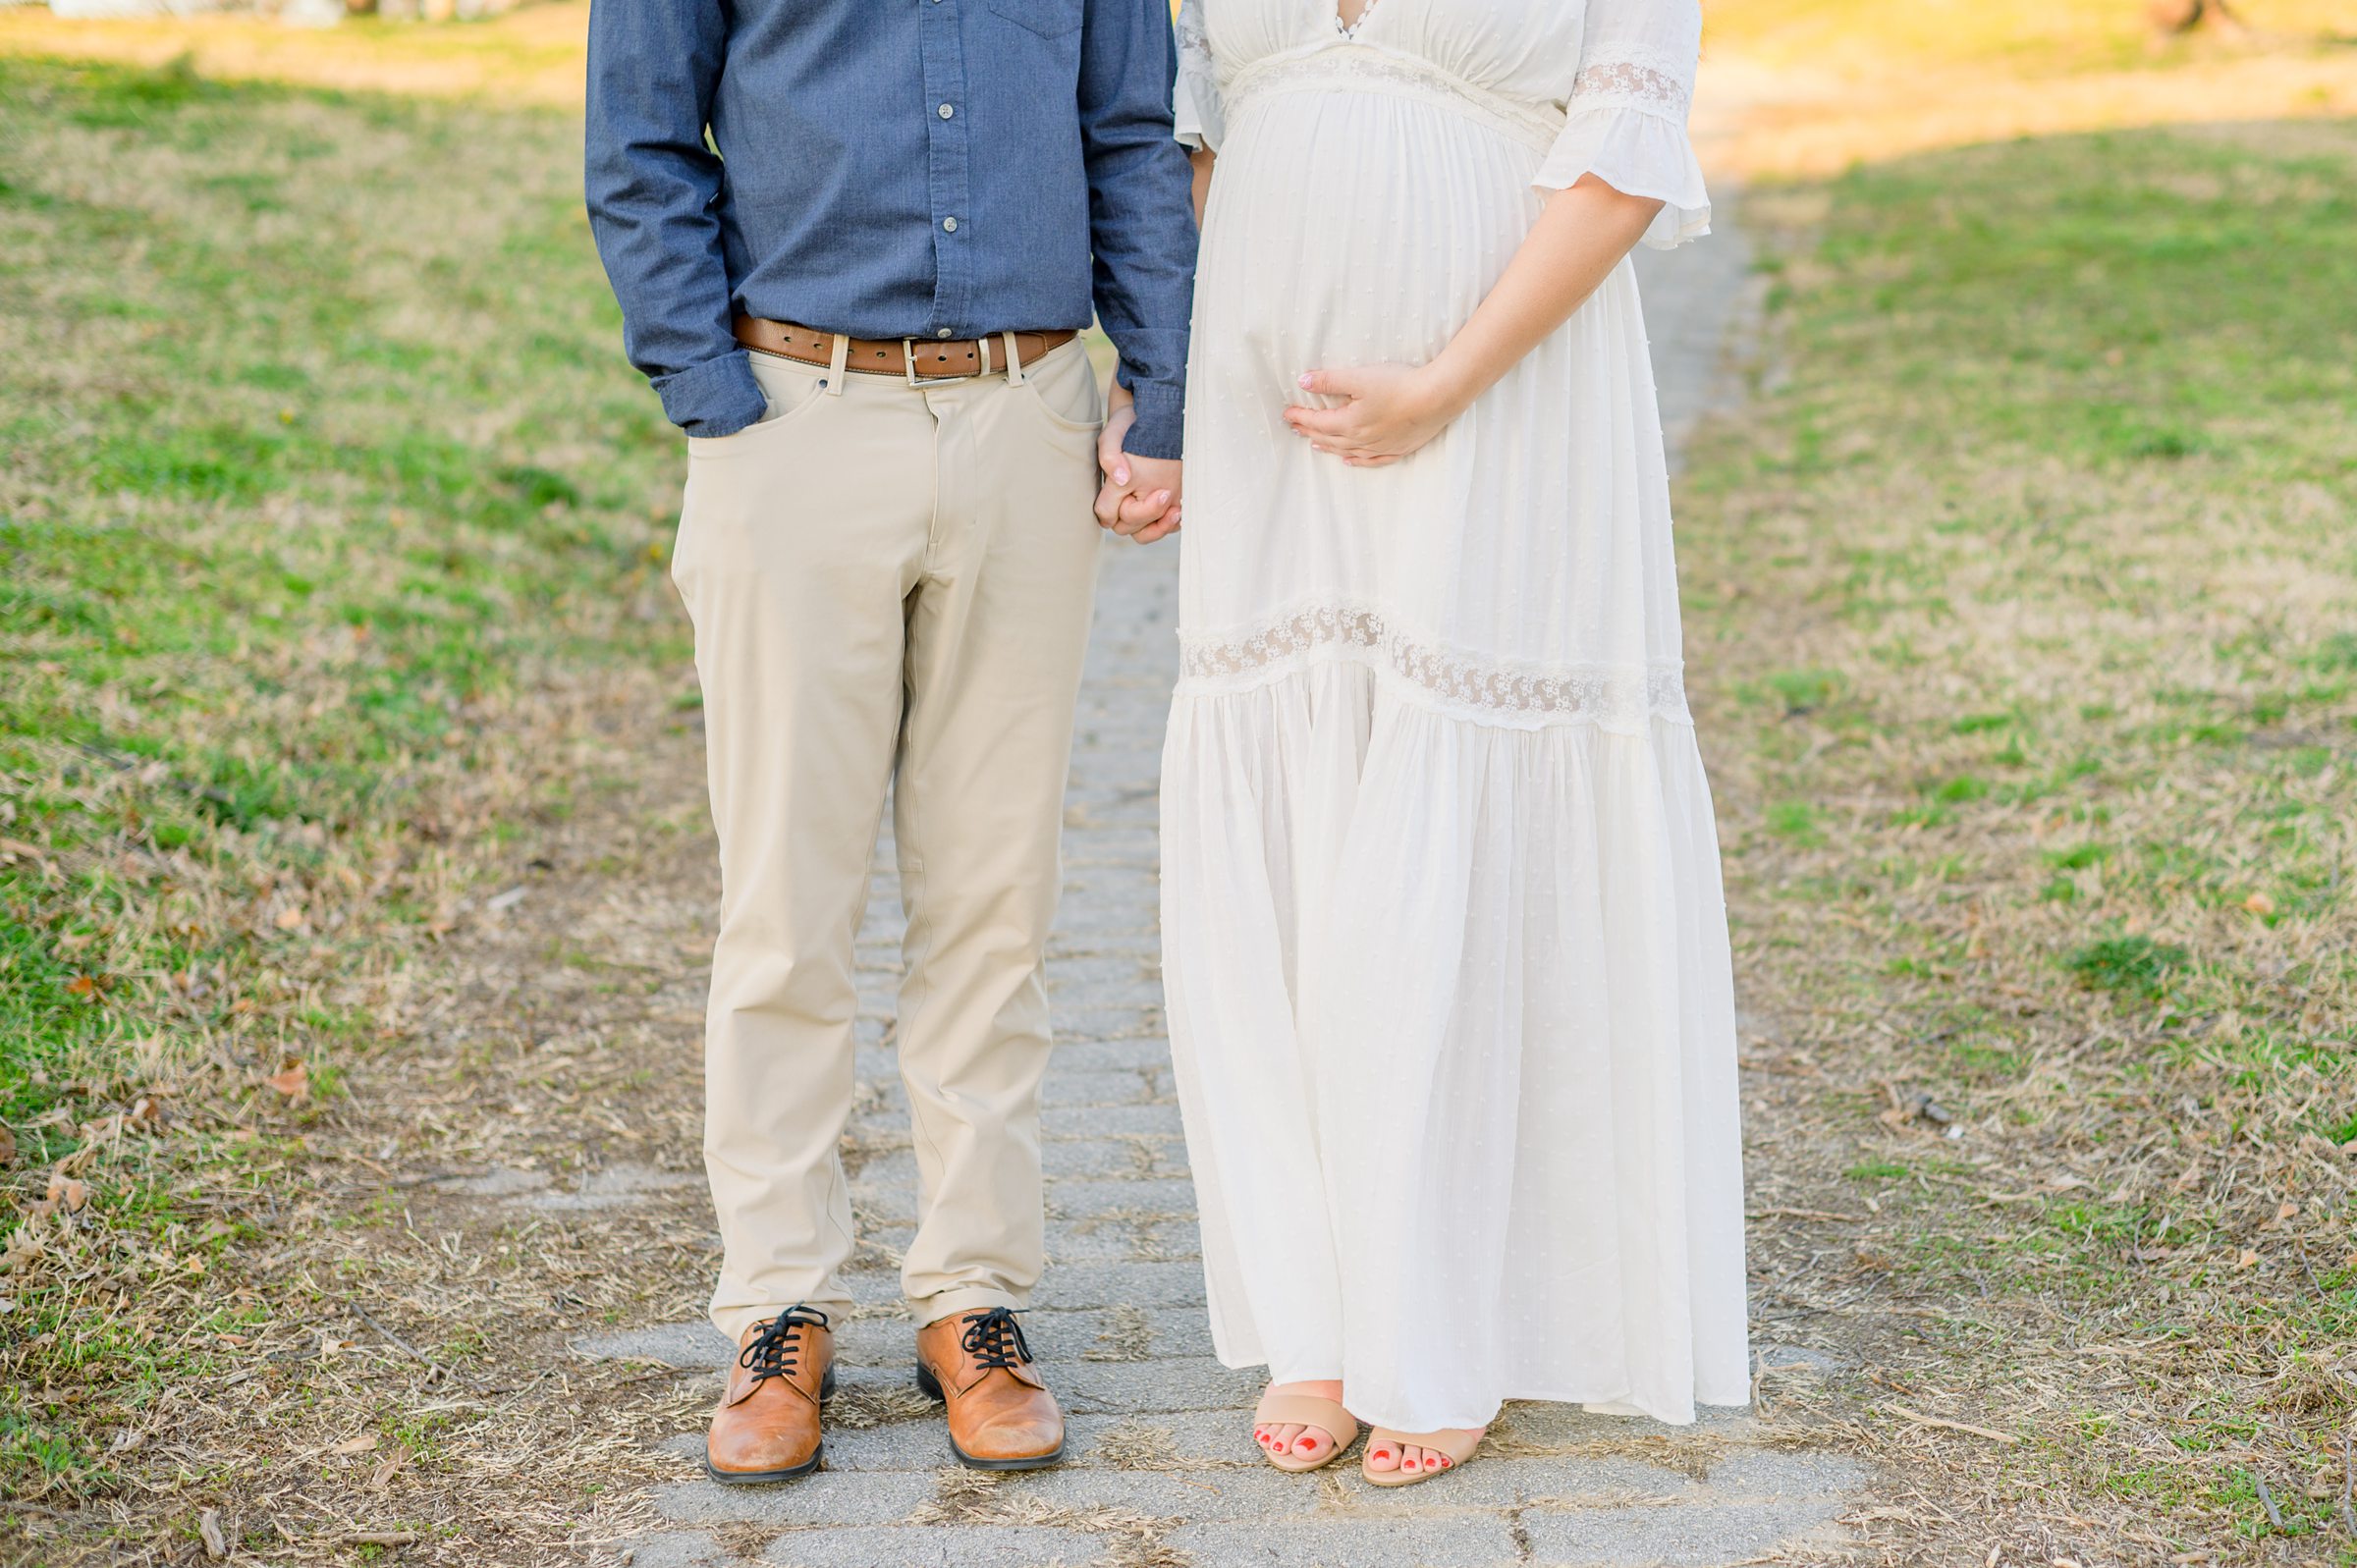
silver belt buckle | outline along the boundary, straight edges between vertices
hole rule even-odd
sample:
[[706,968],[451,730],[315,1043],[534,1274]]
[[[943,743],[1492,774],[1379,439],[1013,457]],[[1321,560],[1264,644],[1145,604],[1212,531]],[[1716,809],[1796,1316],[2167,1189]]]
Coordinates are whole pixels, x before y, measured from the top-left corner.
[[976,378],[978,371],[939,376],[919,376],[915,370],[916,360],[915,349],[921,341],[911,338],[903,338],[904,366],[906,383],[914,389],[955,383]]

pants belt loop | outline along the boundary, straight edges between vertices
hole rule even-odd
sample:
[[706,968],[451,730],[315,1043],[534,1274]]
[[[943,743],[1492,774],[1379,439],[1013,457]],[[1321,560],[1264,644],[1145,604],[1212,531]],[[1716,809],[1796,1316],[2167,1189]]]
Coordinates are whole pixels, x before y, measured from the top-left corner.
[[828,376],[821,384],[827,395],[839,397],[843,395],[847,381],[847,366],[850,341],[848,335],[840,333],[834,335]]
[[992,371],[992,341],[986,337],[975,340],[978,352],[978,368],[976,372],[976,378],[987,377]]
[[1024,371],[1014,332],[1009,331],[1002,334],[1007,350],[1007,378],[1011,385],[1021,386],[1025,380]]

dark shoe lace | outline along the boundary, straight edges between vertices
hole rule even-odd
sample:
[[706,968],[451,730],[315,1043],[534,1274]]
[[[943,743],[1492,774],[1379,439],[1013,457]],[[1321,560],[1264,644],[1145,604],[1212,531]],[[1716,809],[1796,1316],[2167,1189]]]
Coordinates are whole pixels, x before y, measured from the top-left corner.
[[963,1322],[968,1325],[961,1339],[961,1348],[985,1369],[1010,1368],[1032,1360],[1023,1332],[1012,1309],[997,1307],[983,1312],[966,1315]]
[[826,1313],[797,1304],[762,1325],[758,1335],[742,1349],[738,1364],[752,1371],[752,1385],[770,1378],[791,1378],[796,1370],[796,1360],[802,1348],[801,1330],[806,1327],[827,1327],[830,1322]]

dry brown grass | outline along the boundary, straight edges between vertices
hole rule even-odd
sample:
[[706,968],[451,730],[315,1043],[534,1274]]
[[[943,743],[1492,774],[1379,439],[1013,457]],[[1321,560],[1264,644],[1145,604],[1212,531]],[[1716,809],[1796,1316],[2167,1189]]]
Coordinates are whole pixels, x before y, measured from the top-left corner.
[[[631,1520],[635,1484],[678,1467],[648,1444],[680,1424],[673,1375],[576,1361],[568,1342],[606,1323],[690,1316],[710,1248],[694,1162],[692,939],[705,913],[693,753],[659,553],[672,446],[614,358],[609,302],[581,243],[574,137],[560,118],[226,92],[194,76],[28,71],[8,61],[0,213],[1,406],[13,450],[0,478],[9,722],[0,749],[0,953],[8,967],[0,1086],[17,1166],[0,1157],[0,1460],[13,1506],[0,1519],[0,1561],[185,1562],[212,1536],[271,1562],[351,1561],[399,1545],[405,1561],[553,1563]],[[596,1173],[650,1171],[634,1204],[599,1210],[557,1201]],[[468,1191],[494,1167],[547,1175],[550,1194]],[[457,150],[499,145],[469,201]],[[636,866],[645,897],[621,897],[607,876]],[[532,322],[521,346],[487,324]]]
[[1757,1323],[1763,1338],[1846,1349],[1860,1377],[1774,1380],[1768,1408],[1840,1429],[1913,1489],[1864,1520],[1891,1563],[2346,1562],[2357,1546],[2341,1498],[2357,1414],[2357,913],[2345,889],[2357,856],[2357,563],[2347,553],[2356,385],[2329,345],[2349,333],[2348,209],[2334,171],[2357,168],[2357,129],[2319,124],[2010,145],[1889,165],[1836,183],[1759,189],[1744,208],[1776,277],[1769,368],[1757,402],[1705,440],[1680,516],[1691,661],[1712,692],[1704,727],[1723,798],[1748,1029]]

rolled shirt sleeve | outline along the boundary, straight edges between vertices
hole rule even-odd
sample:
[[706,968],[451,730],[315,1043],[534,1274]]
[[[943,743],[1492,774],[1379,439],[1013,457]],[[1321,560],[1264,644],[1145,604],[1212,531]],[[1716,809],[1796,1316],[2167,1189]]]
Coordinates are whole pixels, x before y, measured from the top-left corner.
[[1185,367],[1197,237],[1191,202],[1191,171],[1175,135],[1172,103],[1176,51],[1167,0],[1087,0],[1078,94],[1089,196],[1096,315],[1121,354],[1120,378],[1135,399],[1135,420],[1124,448],[1139,457],[1176,459],[1181,456]]
[[589,26],[585,124],[585,195],[594,241],[624,314],[626,351],[658,392],[669,419],[692,436],[723,436],[757,421],[767,403],[732,331],[731,289],[717,211],[723,181],[721,161],[704,142],[705,129],[726,47],[727,16],[721,0],[594,0]]

